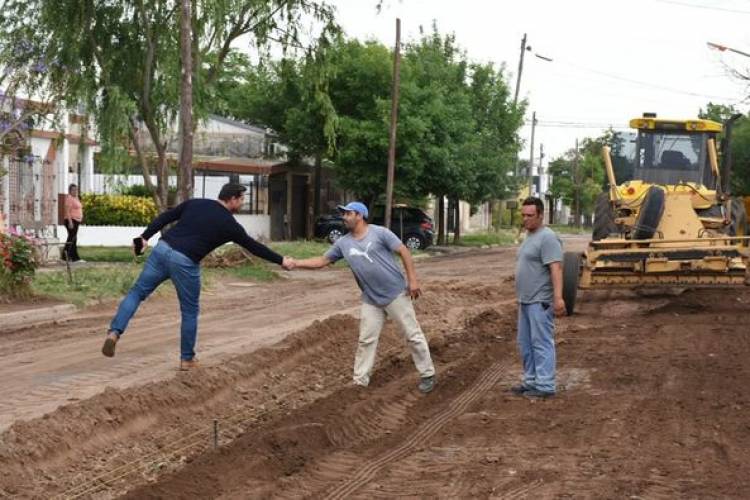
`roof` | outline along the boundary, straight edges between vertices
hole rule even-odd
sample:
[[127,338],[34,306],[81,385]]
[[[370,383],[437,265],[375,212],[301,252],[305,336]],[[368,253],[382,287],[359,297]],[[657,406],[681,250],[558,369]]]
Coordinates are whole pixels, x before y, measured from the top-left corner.
[[209,119],[213,120],[229,125],[263,134],[267,133],[267,129],[259,126],[252,125],[220,116],[218,115],[210,114]]
[[242,174],[250,174],[271,175],[276,170],[284,164],[277,160],[257,158],[227,157],[222,158],[208,158],[196,161],[195,170],[200,170],[220,172],[226,172]]

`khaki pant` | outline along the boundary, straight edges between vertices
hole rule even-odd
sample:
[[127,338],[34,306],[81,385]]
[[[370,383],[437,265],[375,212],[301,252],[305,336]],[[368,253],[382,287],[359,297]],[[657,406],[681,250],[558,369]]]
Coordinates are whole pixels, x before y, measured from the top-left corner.
[[409,346],[414,363],[421,377],[429,377],[434,375],[435,371],[431,358],[427,341],[418,323],[411,299],[404,292],[385,307],[380,307],[364,303],[362,304],[358,348],[355,356],[353,380],[355,384],[365,386],[369,384],[371,373],[374,365],[379,337],[386,318],[386,314],[396,322]]

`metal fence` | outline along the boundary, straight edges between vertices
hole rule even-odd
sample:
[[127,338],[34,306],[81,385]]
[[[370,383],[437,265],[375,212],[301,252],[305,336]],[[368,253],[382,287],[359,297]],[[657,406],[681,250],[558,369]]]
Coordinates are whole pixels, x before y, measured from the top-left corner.
[[54,165],[39,158],[29,162],[14,159],[9,162],[7,176],[8,192],[3,195],[8,197],[9,212],[7,216],[9,225],[18,226],[26,230],[42,231],[48,226],[57,224],[57,212],[56,175]]

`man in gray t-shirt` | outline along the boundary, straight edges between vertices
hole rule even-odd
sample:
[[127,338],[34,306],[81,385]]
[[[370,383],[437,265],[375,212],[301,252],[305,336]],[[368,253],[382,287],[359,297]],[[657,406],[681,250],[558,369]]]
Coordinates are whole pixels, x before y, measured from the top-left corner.
[[347,261],[362,291],[362,301],[375,306],[383,307],[390,303],[407,289],[405,278],[394,259],[394,253],[403,245],[399,238],[391,231],[384,227],[368,224],[368,230],[361,239],[356,239],[350,233],[338,239],[324,256],[331,262],[335,262],[343,258]]
[[556,390],[555,380],[556,358],[554,339],[554,315],[564,315],[565,305],[562,295],[562,245],[556,234],[550,229],[544,226],[544,206],[540,199],[532,197],[524,201],[522,207],[523,224],[527,232],[527,237],[519,248],[515,278],[516,292],[519,305],[518,314],[518,343],[523,365],[523,380],[521,384],[510,388],[513,393],[527,397],[544,398],[554,395]]
[[[349,233],[337,240],[324,256],[302,260],[293,260],[293,267],[315,269],[325,267],[343,258],[349,265],[362,293],[362,303],[358,349],[355,356],[353,381],[358,386],[368,386],[374,364],[378,341],[386,316],[391,317],[399,326],[410,348],[413,360],[420,375],[419,391],[426,393],[434,388],[435,372],[429,350],[429,346],[416,318],[412,300],[418,298],[421,293],[411,255],[408,249],[393,232],[387,228],[367,223],[368,208],[360,202],[352,202],[339,208],[343,213],[344,221]],[[394,253],[400,254],[407,276],[407,280],[394,259]]]

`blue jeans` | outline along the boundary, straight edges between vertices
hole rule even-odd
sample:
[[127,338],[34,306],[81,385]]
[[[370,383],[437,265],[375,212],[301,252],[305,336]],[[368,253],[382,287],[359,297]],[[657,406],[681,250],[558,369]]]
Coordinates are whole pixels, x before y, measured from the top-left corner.
[[547,392],[555,392],[555,371],[556,359],[554,337],[554,310],[551,304],[546,304],[546,310],[542,303],[532,303],[530,304],[520,304],[518,314],[518,345],[523,365],[523,384],[527,387]]
[[199,311],[199,300],[201,283],[200,278],[200,265],[185,255],[173,249],[165,242],[160,240],[147,259],[141,273],[127,295],[120,304],[116,314],[111,323],[110,329],[121,335],[127,327],[129,321],[137,310],[141,302],[145,300],[163,281],[170,278],[176,289],[181,309],[181,360],[192,360],[195,355],[194,349],[197,338],[197,323]]

